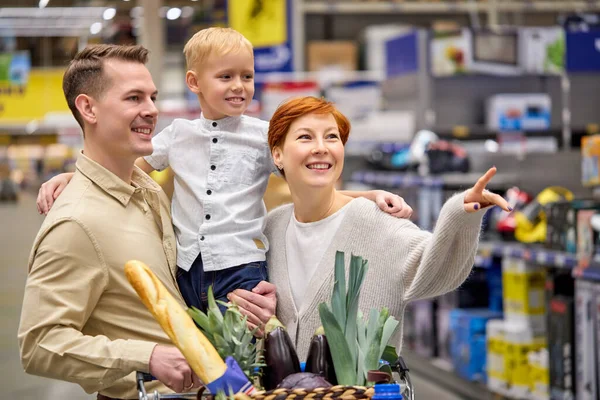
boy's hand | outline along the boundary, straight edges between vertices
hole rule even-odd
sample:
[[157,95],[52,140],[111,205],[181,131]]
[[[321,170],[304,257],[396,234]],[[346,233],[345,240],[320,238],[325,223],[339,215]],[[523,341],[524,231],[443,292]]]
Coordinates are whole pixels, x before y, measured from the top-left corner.
[[36,202],[39,213],[44,215],[48,213],[53,204],[55,199],[59,196],[75,174],[71,173],[63,173],[58,175],[41,185]]
[[239,289],[232,292],[227,295],[228,299],[239,307],[241,313],[248,317],[247,321],[250,329],[259,328],[256,335],[260,337],[264,334],[264,327],[271,316],[275,314],[276,306],[276,286],[266,281],[261,281],[257,286],[250,291]]
[[409,219],[412,215],[413,211],[411,207],[407,204],[401,196],[382,190],[374,190],[375,198],[375,203],[379,206],[381,210],[394,216],[400,218]]

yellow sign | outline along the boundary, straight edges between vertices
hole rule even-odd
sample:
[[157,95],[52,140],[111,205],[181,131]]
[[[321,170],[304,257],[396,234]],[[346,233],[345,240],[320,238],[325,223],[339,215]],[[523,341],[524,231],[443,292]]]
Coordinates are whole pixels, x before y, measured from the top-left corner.
[[229,0],[228,5],[228,18],[230,27],[240,32],[256,47],[268,47],[281,45],[287,41],[287,0]]
[[50,112],[70,112],[62,90],[62,78],[64,73],[64,69],[32,69],[29,74],[28,82],[24,85],[16,85],[5,82],[0,82],[0,123],[26,123],[32,120],[38,120],[43,119],[46,114]]

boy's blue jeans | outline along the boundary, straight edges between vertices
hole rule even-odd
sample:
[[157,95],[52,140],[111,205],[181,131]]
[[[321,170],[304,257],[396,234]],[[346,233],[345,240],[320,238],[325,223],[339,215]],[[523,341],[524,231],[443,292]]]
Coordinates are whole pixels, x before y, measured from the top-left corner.
[[[195,307],[205,312],[207,311],[208,301],[208,289],[211,285],[215,299],[228,302],[227,294],[237,289],[252,290],[260,281],[267,280],[267,274],[266,261],[254,262],[218,271],[211,271],[205,272],[203,268],[202,256],[199,254],[188,272],[178,267],[177,278],[177,282],[181,293],[188,307]],[[217,303],[222,312],[226,311],[226,307]]]

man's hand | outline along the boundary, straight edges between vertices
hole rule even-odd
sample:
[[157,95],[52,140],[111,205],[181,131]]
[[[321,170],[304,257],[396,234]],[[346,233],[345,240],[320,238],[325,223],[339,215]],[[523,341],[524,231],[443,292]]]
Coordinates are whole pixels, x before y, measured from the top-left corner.
[[271,316],[275,314],[276,306],[276,286],[266,281],[262,281],[250,291],[238,289],[228,294],[228,299],[237,305],[242,313],[248,317],[247,321],[250,329],[259,328],[256,335],[261,337],[264,333],[264,326],[268,321]]
[[174,346],[156,345],[150,359],[149,372],[161,382],[177,393],[187,392],[194,388],[202,387],[202,383],[193,371],[184,357],[178,349]]
[[401,196],[382,190],[374,190],[375,200],[374,200],[381,210],[394,216],[400,218],[409,219],[412,215],[413,211],[411,207],[407,204]]
[[37,201],[36,201],[39,214],[47,214],[53,204],[55,199],[59,196],[75,174],[71,173],[62,173],[52,178],[43,184],[42,184],[38,193]]

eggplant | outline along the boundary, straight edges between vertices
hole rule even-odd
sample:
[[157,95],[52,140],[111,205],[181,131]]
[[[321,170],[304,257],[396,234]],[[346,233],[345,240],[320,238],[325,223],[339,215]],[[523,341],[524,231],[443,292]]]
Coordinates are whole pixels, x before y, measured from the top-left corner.
[[317,330],[313,336],[310,345],[305,368],[305,371],[320,375],[333,385],[337,385],[337,380],[331,353],[322,325]]
[[280,382],[289,375],[301,372],[299,360],[293,344],[283,324],[273,315],[265,326],[264,355],[265,366],[263,372],[263,385],[266,390],[271,390],[276,388]]
[[299,389],[312,390],[318,388],[328,388],[333,386],[330,382],[326,381],[321,375],[305,372],[302,372],[289,375],[276,387],[278,388],[295,389]]

